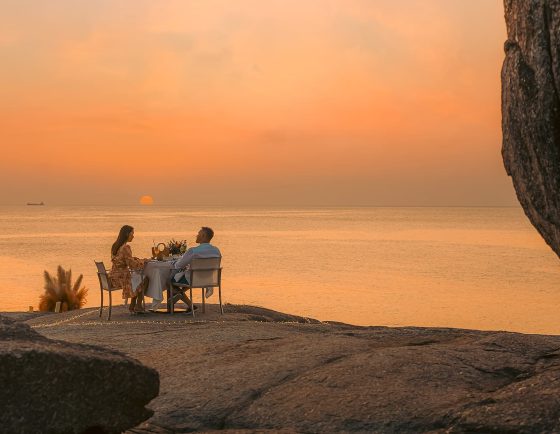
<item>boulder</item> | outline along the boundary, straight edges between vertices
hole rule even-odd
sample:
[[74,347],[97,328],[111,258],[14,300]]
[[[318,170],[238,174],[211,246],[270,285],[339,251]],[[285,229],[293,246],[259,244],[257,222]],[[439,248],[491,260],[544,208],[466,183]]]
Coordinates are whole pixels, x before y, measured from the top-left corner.
[[560,0],[504,0],[508,39],[505,44],[505,58],[502,70],[502,121],[503,139],[502,156],[507,173],[511,176],[518,199],[531,222],[556,254],[560,256],[560,46]]
[[153,412],[144,407],[159,393],[159,375],[156,371],[121,353],[99,347],[52,340],[42,336],[25,324],[0,316],[0,404],[0,425],[2,432],[19,433],[119,433],[142,422],[151,416]]

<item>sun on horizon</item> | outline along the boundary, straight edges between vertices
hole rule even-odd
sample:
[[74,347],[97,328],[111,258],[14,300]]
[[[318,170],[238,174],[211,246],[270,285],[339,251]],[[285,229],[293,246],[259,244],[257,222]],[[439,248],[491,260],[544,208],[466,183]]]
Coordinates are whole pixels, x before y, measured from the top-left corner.
[[142,205],[153,205],[154,201],[151,195],[144,195],[140,197],[139,202]]

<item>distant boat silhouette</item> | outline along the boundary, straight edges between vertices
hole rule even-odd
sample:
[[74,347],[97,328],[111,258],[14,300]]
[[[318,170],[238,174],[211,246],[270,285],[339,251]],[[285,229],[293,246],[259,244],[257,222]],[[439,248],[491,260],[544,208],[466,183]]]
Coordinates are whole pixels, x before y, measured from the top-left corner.
[[43,201],[42,201],[39,203],[27,202],[27,205],[32,206],[43,206],[45,205]]

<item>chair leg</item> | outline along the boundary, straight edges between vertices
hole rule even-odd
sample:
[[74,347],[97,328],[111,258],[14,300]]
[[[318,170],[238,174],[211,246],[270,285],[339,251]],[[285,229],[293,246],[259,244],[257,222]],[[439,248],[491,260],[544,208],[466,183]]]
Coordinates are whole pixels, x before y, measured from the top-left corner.
[[99,312],[99,317],[103,316],[102,315],[103,307],[103,289],[101,289],[101,298]]
[[193,318],[195,317],[194,301],[193,298],[192,288],[189,288],[190,294],[191,305],[191,310]]
[[127,306],[128,304],[128,297],[126,297],[124,302],[124,306]]
[[109,311],[108,320],[109,322],[111,318],[112,308],[112,291],[109,291]]
[[203,288],[202,289],[202,312],[205,313],[205,290],[207,289]]
[[173,287],[171,287],[170,296],[168,300],[168,302],[170,305],[170,314],[174,315],[174,294]]
[[170,307],[169,303],[171,290],[170,289],[171,286],[169,285],[166,290],[166,299],[165,304],[167,313],[170,313]]
[[220,309],[222,316],[224,313],[222,303],[222,297],[221,290],[221,286],[218,287],[219,291],[219,297]]

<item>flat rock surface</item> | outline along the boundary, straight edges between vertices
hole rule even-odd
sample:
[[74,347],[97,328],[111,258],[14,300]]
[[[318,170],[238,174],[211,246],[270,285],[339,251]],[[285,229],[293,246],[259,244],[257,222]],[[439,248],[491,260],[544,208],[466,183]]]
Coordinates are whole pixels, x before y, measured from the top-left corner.
[[255,307],[226,305],[226,315],[221,316],[212,304],[206,314],[199,314],[195,320],[183,313],[172,316],[161,314],[128,316],[124,307],[116,307],[112,322],[99,319],[94,310],[26,318],[26,323],[45,336],[71,342],[86,342],[119,350],[158,370],[161,382],[160,393],[149,405],[155,412],[152,418],[130,431],[136,433],[164,433],[225,430],[229,432],[415,432],[560,432],[560,337],[457,329],[362,327],[314,321]]

